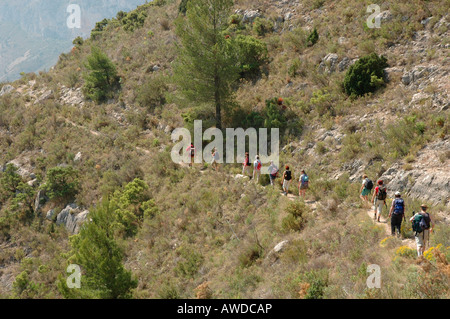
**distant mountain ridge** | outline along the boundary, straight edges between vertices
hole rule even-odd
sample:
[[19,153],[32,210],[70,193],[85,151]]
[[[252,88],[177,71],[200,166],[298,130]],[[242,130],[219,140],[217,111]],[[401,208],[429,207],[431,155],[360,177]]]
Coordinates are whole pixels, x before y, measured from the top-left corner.
[[[105,18],[114,17],[118,11],[129,11],[147,2],[146,0],[69,0],[65,1],[53,0],[20,0],[12,1],[0,0],[0,82],[17,80],[20,76],[20,72],[36,72],[49,68],[55,64],[60,53],[70,50],[74,38],[78,36],[88,37],[95,23]],[[80,28],[71,28],[67,27],[67,21],[71,13],[66,10],[72,4],[79,5],[81,13],[80,17],[81,23]]]

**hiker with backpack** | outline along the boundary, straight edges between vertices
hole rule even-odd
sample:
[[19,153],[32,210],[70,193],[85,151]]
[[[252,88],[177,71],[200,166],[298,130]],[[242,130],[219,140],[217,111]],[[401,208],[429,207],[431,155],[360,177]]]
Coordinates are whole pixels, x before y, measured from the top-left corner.
[[286,165],[285,168],[285,170],[283,174],[283,192],[285,196],[287,196],[290,184],[292,180],[292,173],[290,170],[288,165]]
[[403,199],[401,197],[401,193],[397,191],[395,194],[395,198],[393,202],[392,203],[389,214],[389,218],[391,218],[391,232],[392,236],[395,236],[396,230],[397,228],[398,230],[398,235],[396,236],[400,237],[401,233],[401,226],[403,219],[406,223],[405,210],[405,203]]
[[[386,187],[384,185],[383,180],[379,180],[377,184],[379,185],[375,188],[375,191],[372,198],[372,202],[374,203],[374,220],[380,222],[380,219],[383,207],[384,206],[386,205],[387,191]],[[377,214],[378,211],[378,216]]]
[[195,153],[195,148],[193,143],[191,143],[189,147],[188,147],[186,151],[190,154],[191,160],[191,164],[190,162],[189,167],[191,167],[192,168],[194,163]]
[[268,169],[269,173],[270,183],[273,187],[274,186],[274,182],[275,180],[278,176],[278,169],[276,165],[275,165],[273,161],[271,161],[270,164],[271,164]]
[[434,222],[433,224],[430,214],[427,211],[428,208],[426,204],[421,204],[421,211],[413,216],[410,220],[412,223],[412,228],[415,233],[415,241],[416,241],[418,257],[422,256],[426,249],[426,245],[429,240],[430,233],[432,232]]
[[249,154],[247,151],[245,154],[245,159],[243,164],[243,168],[242,175],[247,176],[246,174],[248,169],[250,169],[251,166],[249,158]]
[[261,162],[258,155],[256,155],[254,163],[253,180],[256,176],[256,180],[257,184],[259,182],[259,178],[261,174],[262,163]]
[[367,175],[364,174],[363,177],[363,182],[360,191],[360,197],[363,201],[368,202],[368,196],[373,188],[373,182],[369,179]]
[[306,190],[309,189],[309,178],[304,169],[300,172],[302,173],[299,179],[299,186],[298,184],[299,192],[299,196],[305,196]]

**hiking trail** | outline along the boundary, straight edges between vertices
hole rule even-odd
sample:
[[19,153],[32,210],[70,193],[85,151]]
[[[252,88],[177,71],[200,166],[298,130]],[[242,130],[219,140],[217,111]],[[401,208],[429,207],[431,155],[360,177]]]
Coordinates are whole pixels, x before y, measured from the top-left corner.
[[[374,207],[373,207],[369,210],[367,210],[367,213],[371,221],[376,225],[382,226],[385,230],[387,237],[392,237],[391,232],[390,218],[384,218],[382,215],[380,218],[380,222],[376,222],[374,219]],[[407,246],[413,249],[416,249],[416,244],[414,239],[408,238],[401,238],[402,244],[402,246]],[[406,219],[406,223],[410,223],[408,219]],[[405,223],[405,221],[402,222]]]

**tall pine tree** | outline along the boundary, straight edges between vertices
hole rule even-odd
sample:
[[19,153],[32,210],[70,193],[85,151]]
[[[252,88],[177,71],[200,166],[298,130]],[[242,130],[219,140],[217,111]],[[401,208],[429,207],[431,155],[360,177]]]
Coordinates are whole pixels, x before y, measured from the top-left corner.
[[122,249],[119,247],[114,237],[114,229],[113,227],[115,206],[108,201],[104,201],[97,209],[89,214],[91,221],[84,224],[79,234],[71,237],[72,252],[73,256],[70,258],[69,263],[78,265],[82,268],[81,285],[80,289],[73,288],[73,289],[68,288],[65,280],[61,275],[58,285],[61,292],[66,298],[84,298],[119,299],[131,297],[131,290],[137,287],[137,281],[132,278],[131,272],[125,269],[122,263],[124,256]]
[[236,62],[236,56],[232,39],[226,35],[225,31],[228,26],[228,20],[233,4],[233,0],[190,0],[187,4],[186,18],[181,15],[176,22],[176,33],[180,40],[178,48],[178,57],[174,67],[174,79],[185,100],[190,104],[203,104],[210,105],[215,108],[216,127],[222,130],[222,119],[221,114],[222,110],[231,104],[233,97],[232,85],[239,77],[239,68]]

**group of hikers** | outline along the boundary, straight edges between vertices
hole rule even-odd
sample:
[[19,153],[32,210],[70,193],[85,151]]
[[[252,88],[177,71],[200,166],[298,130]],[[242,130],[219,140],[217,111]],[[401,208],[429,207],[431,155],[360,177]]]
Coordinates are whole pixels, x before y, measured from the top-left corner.
[[[417,213],[413,212],[413,216],[409,220],[412,224],[412,229],[414,233],[417,249],[417,253],[419,257],[423,255],[433,229],[434,224],[428,211],[427,213],[428,207],[426,204],[421,204],[421,211]],[[401,226],[403,221],[406,222],[406,207],[405,202],[400,192],[396,190],[394,199],[389,210],[389,218],[391,221],[391,235],[395,237],[397,231],[397,237],[401,237]],[[387,197],[387,189],[382,179],[378,180],[372,196],[371,203],[373,203],[374,211],[374,221],[380,222],[380,219],[383,207],[387,205],[386,201]],[[360,197],[363,201],[368,203],[370,195],[375,184],[364,173],[362,185],[360,191]]]
[[[291,183],[293,179],[293,175],[288,165],[285,166],[285,171],[283,172],[281,182],[283,191],[283,195],[287,196],[289,189]],[[309,178],[305,171],[306,170],[302,170],[299,180],[298,188],[299,192],[299,196],[305,196],[306,191],[309,187]],[[257,154],[253,163],[253,179],[258,183],[261,172],[262,164],[258,155]],[[279,170],[272,160],[268,169],[269,173],[270,184],[274,187],[277,176],[278,178]],[[250,162],[249,154],[247,151],[245,154],[245,159],[243,165],[242,175],[247,176],[247,172],[252,166]]]
[[[364,173],[362,184],[360,190],[360,197],[364,202],[369,203],[369,195],[373,192],[371,202],[374,208],[374,221],[379,223],[384,205],[387,209],[387,189],[382,179],[378,180],[376,186]],[[415,236],[417,248],[418,256],[422,256],[424,252],[434,225],[429,213],[427,211],[428,208],[426,204],[422,204],[420,213],[413,212],[413,216],[410,219]],[[405,201],[401,198],[401,193],[397,190],[395,197],[389,210],[389,218],[391,221],[391,232],[392,236],[401,237],[401,226],[403,221],[407,222],[405,213],[406,209]],[[258,183],[261,175],[262,163],[258,155],[255,156],[255,160],[251,164],[249,153],[246,151],[242,171],[242,175],[247,176],[252,176],[253,180]],[[287,196],[293,179],[293,175],[288,164],[286,165],[281,180],[283,195]],[[299,197],[305,196],[306,191],[309,187],[309,178],[305,171],[302,169],[298,185]],[[278,168],[272,160],[268,169],[269,174],[270,183],[273,187],[280,172]],[[220,166],[219,162],[220,156],[216,148],[211,151],[211,167],[218,172]],[[190,154],[191,160],[190,167],[193,167],[195,154],[195,148],[193,142],[186,151]],[[248,173],[253,165],[253,170],[252,175]]]

